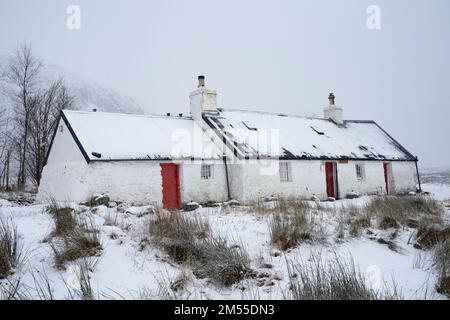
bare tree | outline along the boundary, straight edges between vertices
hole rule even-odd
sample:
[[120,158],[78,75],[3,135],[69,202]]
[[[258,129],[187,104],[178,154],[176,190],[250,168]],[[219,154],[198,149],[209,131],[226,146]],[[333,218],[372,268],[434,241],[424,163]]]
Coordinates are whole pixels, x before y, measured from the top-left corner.
[[18,187],[21,188],[25,187],[26,181],[26,163],[30,116],[33,111],[33,107],[36,106],[34,94],[36,90],[42,64],[38,59],[33,56],[30,46],[25,44],[18,48],[15,52],[6,68],[5,76],[11,87],[8,91],[8,95],[15,105],[15,118],[17,122],[18,138],[14,141],[18,149],[19,157]]
[[54,131],[55,131],[61,110],[66,108],[70,108],[73,102],[73,98],[69,95],[62,79],[58,79],[48,89],[43,90],[39,93],[34,95],[29,102],[32,111],[29,120],[29,136],[27,142],[28,155],[26,165],[35,186],[38,186],[40,182],[43,168]]

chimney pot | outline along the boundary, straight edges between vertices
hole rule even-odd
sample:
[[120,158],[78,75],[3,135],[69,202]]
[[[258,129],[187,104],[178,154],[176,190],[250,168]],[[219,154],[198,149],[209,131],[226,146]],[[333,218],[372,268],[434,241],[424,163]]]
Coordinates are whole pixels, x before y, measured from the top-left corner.
[[331,105],[335,105],[335,95],[333,93],[329,93],[329,98],[328,96],[329,102],[330,107]]
[[95,108],[91,110],[94,112],[97,112],[97,109]]
[[198,85],[199,89],[201,87],[205,87],[205,76],[201,75],[199,75],[198,78]]
[[179,113],[179,117],[182,117],[183,115],[183,113]]
[[166,116],[170,116],[170,113],[166,113]]

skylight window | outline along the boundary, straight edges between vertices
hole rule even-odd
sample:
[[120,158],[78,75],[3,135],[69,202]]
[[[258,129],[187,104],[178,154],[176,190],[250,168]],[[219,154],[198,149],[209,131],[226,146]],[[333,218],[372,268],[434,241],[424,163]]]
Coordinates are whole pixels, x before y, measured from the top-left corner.
[[249,122],[245,121],[242,121],[242,123],[246,128],[250,130],[257,131],[257,128],[249,126],[247,123]]
[[361,150],[368,151],[368,148],[366,146],[360,145],[359,146],[359,147]]
[[322,131],[318,128],[314,126],[311,126],[311,127],[316,133],[320,135],[324,135],[324,132]]

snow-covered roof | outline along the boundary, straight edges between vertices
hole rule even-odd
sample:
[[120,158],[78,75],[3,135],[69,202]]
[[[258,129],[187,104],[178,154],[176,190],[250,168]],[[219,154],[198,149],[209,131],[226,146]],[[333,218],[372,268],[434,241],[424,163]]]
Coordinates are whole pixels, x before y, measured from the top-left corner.
[[219,109],[220,114],[204,114],[204,119],[211,128],[215,129],[218,135],[225,140],[238,156],[251,158],[258,157],[278,157],[288,159],[362,159],[385,160],[416,160],[413,156],[379,126],[373,121],[346,121],[342,127],[330,120],[260,112],[229,109]]
[[155,160],[162,159],[166,160],[177,159],[221,159],[223,153],[203,132],[199,125],[190,117],[151,115],[134,115],[117,113],[91,112],[64,110],[62,116],[87,161],[118,160]]

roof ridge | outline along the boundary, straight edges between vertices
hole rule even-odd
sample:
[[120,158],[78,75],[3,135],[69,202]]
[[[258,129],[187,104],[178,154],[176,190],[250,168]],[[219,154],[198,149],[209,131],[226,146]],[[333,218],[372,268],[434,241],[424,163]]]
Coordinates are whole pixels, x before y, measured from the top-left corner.
[[180,116],[177,114],[170,115],[147,113],[149,114],[137,114],[127,113],[117,112],[93,111],[77,110],[63,109],[65,110],[61,110],[65,113],[69,113],[90,114],[104,114],[116,116],[127,116],[131,117],[152,118],[172,118],[177,119],[192,120],[192,116]]
[[291,117],[308,119],[312,119],[329,121],[329,119],[321,118],[319,117],[307,116],[292,114],[278,113],[266,111],[246,110],[242,109],[232,108],[218,108],[220,112],[221,111],[241,112],[258,114],[267,115],[279,116],[286,117]]

